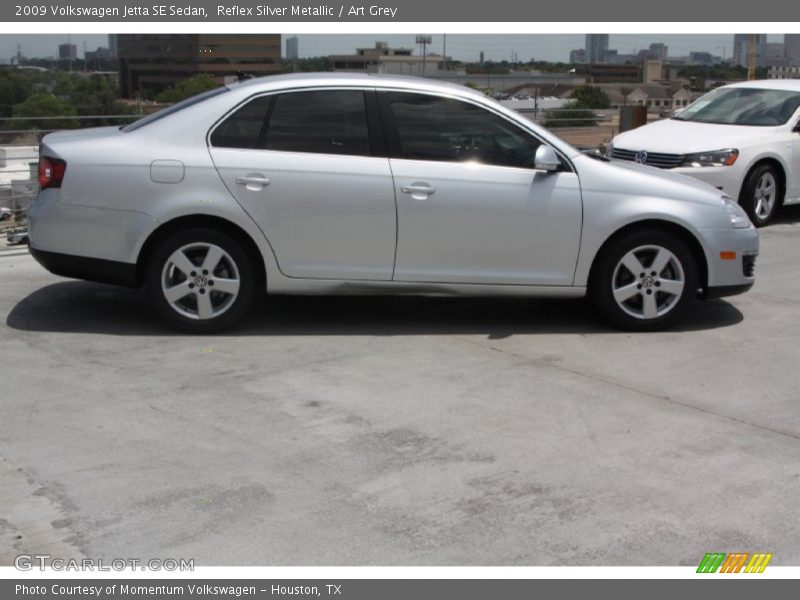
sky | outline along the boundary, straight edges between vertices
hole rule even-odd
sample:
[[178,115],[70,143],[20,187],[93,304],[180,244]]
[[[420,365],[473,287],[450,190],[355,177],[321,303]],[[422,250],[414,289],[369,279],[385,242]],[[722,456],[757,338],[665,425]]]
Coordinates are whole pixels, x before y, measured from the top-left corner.
[[[585,37],[581,34],[447,34],[432,34],[432,42],[427,51],[442,54],[445,40],[447,55],[462,61],[477,61],[482,50],[486,60],[510,60],[515,52],[519,61],[526,62],[530,59],[567,62],[570,50],[583,47]],[[670,56],[686,56],[691,51],[707,51],[720,56],[730,57],[732,53],[733,34],[649,34],[643,35],[611,34],[609,47],[628,54],[648,47],[650,43],[663,43],[668,46]],[[0,34],[0,61],[5,63],[16,54],[18,43],[22,46],[23,54],[28,57],[41,57],[56,56],[59,43],[76,44],[79,58],[83,56],[84,42],[86,50],[92,51],[99,46],[108,46],[107,35]],[[372,47],[376,41],[386,41],[392,46],[415,48],[415,36],[411,34],[298,34],[300,57],[353,53],[356,47]],[[769,34],[768,42],[781,42],[784,36]],[[284,39],[293,34],[284,34]]]

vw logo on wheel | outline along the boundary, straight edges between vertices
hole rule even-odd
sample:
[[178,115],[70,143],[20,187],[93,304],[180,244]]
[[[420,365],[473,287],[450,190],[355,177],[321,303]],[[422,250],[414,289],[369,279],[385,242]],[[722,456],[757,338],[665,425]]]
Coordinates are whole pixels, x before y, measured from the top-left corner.
[[648,154],[645,150],[641,150],[636,153],[634,157],[634,161],[639,164],[646,164],[647,158],[648,158]]

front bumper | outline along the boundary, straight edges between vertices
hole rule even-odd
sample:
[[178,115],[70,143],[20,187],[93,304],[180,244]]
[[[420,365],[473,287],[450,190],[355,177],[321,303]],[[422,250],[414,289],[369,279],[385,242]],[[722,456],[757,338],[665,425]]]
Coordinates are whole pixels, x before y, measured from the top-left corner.
[[677,167],[669,170],[670,172],[692,177],[716,188],[726,194],[736,202],[739,196],[741,184],[741,178],[737,168],[733,167]]
[[702,296],[702,300],[710,300],[742,294],[748,291],[753,287],[753,283],[751,283],[733,286],[720,286],[706,289]]
[[736,229],[705,229],[700,232],[706,244],[708,271],[707,286],[702,298],[709,299],[740,294],[750,289],[755,281],[755,259],[759,251],[759,240],[757,231],[752,225],[746,228]]

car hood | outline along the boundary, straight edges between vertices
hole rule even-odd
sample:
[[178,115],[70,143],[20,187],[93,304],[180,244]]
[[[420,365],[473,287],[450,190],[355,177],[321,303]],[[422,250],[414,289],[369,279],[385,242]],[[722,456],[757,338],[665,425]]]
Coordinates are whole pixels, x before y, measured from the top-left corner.
[[740,146],[761,138],[773,135],[777,128],[703,123],[671,119],[667,119],[643,126],[618,135],[612,140],[615,147],[634,151],[641,150],[673,154],[683,154],[716,150]]
[[626,194],[666,198],[703,204],[719,206],[723,193],[714,187],[695,178],[665,170],[620,160],[602,161],[584,156],[575,159],[578,165],[583,189],[604,192],[617,192],[623,189]]

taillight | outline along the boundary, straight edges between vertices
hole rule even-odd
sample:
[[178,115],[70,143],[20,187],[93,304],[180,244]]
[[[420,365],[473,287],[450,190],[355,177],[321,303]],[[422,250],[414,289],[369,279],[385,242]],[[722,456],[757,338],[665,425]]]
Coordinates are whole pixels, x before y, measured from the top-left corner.
[[38,178],[40,189],[55,188],[60,188],[67,166],[64,160],[48,157],[41,157],[38,166]]

